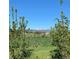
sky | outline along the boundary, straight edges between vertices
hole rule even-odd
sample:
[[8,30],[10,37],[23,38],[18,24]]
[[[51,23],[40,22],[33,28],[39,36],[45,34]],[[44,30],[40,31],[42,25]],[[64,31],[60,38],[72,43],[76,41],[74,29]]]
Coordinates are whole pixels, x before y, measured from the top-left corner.
[[[59,0],[9,0],[9,14],[11,14],[11,9],[14,4],[14,8],[16,8],[18,12],[18,20],[20,16],[24,16],[27,21],[28,19],[28,23],[27,27],[33,29],[50,29],[51,25],[53,28],[56,22],[55,18],[60,18],[60,5]],[[63,12],[64,10],[64,15],[68,17],[69,21],[70,19],[70,0],[64,0],[62,7]],[[10,18],[10,23],[12,20],[10,16]]]

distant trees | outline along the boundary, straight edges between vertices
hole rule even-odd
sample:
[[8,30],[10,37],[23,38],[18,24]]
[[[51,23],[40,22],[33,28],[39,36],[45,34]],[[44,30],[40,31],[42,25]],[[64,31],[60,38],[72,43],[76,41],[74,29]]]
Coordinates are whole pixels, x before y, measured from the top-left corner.
[[[70,35],[69,26],[68,19],[64,14],[62,10],[60,13],[61,19],[56,18],[57,22],[58,23],[56,23],[54,28],[51,28],[51,32],[50,33],[52,40],[52,45],[56,47],[56,49],[52,51],[51,50],[52,59],[70,59],[69,55],[70,57]],[[60,0],[60,4],[64,3],[62,1],[62,0]]]

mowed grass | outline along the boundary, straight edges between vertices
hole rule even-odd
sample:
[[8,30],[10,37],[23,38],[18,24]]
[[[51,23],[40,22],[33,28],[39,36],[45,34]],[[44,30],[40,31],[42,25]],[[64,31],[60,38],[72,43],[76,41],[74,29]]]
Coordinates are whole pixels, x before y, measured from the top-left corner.
[[41,46],[33,49],[35,50],[31,53],[33,54],[27,59],[51,59],[50,52],[50,51],[54,49],[55,47],[52,48],[52,46],[45,47],[47,46],[43,47],[45,46],[41,47]]

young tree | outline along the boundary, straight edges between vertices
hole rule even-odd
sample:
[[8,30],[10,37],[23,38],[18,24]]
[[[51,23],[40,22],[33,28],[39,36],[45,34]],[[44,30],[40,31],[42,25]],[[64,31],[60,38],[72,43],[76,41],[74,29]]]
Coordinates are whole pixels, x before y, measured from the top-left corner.
[[[10,52],[10,59],[27,59],[31,54],[30,50],[29,49],[28,50],[26,46],[27,42],[24,40],[26,40],[25,37],[25,33],[28,21],[24,19],[26,18],[24,16],[20,17],[20,21],[19,26],[21,27],[18,28],[17,14],[17,9],[13,9],[15,8],[13,6],[11,12],[12,10],[12,31],[8,33],[10,33],[10,40],[9,44]],[[14,19],[14,15],[15,13],[15,17]],[[18,32],[17,33],[17,31],[18,31]],[[17,35],[18,34],[20,35]],[[13,39],[13,40],[12,41],[12,39]]]
[[[68,19],[64,14],[62,10],[60,13],[61,19],[58,19],[57,17],[58,22],[56,23],[54,28],[52,29],[51,30],[51,34],[50,34],[52,38],[52,45],[57,47],[52,53],[52,59],[69,59],[69,57],[70,51],[69,53],[70,49],[70,33],[68,29],[69,25],[68,27]],[[62,1],[60,0],[61,3],[59,4],[62,4]]]
[[[64,23],[62,20],[58,22],[55,26],[55,28],[51,29],[51,34],[50,34],[52,38],[52,45],[56,46],[58,48],[53,52],[56,52],[55,57],[57,53],[58,55],[59,51],[62,58],[63,59],[68,59],[69,57],[69,53],[70,47],[69,49],[70,45],[70,37],[69,33],[70,33],[68,30],[68,24],[67,20],[68,22],[67,18],[66,21],[64,17],[63,20],[64,18]],[[58,50],[58,54],[57,52]],[[59,59],[59,57],[57,58]],[[54,57],[54,59],[55,59],[55,58]],[[61,59],[61,58],[60,57],[60,59]]]

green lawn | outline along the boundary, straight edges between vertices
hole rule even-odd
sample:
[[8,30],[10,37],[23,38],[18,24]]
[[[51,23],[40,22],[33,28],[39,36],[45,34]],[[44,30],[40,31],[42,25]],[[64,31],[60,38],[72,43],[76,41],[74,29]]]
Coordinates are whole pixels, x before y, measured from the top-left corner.
[[34,52],[33,50],[31,57],[30,55],[30,58],[27,59],[51,59],[50,55],[50,51],[53,49],[55,49],[50,46],[47,47],[40,47],[34,48]]

